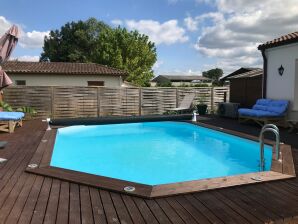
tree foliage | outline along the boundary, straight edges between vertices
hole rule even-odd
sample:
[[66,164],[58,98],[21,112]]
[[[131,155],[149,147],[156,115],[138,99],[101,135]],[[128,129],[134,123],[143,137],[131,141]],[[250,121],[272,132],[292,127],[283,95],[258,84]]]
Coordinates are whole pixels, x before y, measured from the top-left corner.
[[212,70],[205,71],[202,73],[203,77],[204,77],[208,78],[212,80],[213,85],[219,85],[220,81],[219,83],[219,79],[223,74],[223,70],[219,68],[214,68],[216,69],[210,69]]
[[153,72],[152,68],[157,59],[155,44],[149,41],[148,36],[139,34],[137,31],[129,31],[122,27],[113,28],[93,18],[83,21],[67,23],[59,30],[51,31],[49,37],[45,37],[43,51],[40,59],[41,61],[47,58],[54,62],[80,62],[89,63],[91,62],[106,65],[124,70],[128,73],[127,81],[131,82],[140,86],[148,86],[150,80],[153,76]]

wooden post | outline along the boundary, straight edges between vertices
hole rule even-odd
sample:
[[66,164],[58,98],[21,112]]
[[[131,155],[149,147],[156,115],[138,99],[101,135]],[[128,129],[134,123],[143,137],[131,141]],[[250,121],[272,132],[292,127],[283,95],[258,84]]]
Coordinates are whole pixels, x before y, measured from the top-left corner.
[[55,100],[54,97],[54,88],[52,85],[51,90],[51,113],[50,117],[53,118],[55,118],[54,105]]
[[179,104],[178,100],[179,102],[178,89],[177,87],[176,90],[176,109],[178,106],[178,102]]
[[214,87],[211,87],[211,111],[213,114],[214,110],[214,104],[213,106],[214,102]]
[[97,116],[100,117],[101,112],[100,107],[101,103],[100,102],[100,91],[99,91],[101,87],[97,87]]
[[143,115],[142,114],[142,90],[139,86],[139,116]]

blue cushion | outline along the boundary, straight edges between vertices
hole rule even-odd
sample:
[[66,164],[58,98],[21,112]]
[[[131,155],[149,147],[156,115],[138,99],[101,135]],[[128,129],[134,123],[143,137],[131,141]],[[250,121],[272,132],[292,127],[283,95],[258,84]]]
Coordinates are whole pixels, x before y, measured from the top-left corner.
[[248,109],[244,108],[238,110],[238,111],[240,115],[258,117],[275,117],[284,116],[288,108],[288,106],[289,102],[285,100],[281,100],[263,99],[259,99],[253,107],[252,109]]
[[279,115],[273,112],[267,111],[258,110],[242,108],[243,109],[239,109],[238,111],[240,115],[256,117],[274,117],[279,116]]
[[259,110],[266,111],[267,107],[267,106],[256,104],[255,104],[252,109],[257,110]]
[[273,101],[270,99],[258,99],[256,103],[256,105],[260,105],[265,106],[271,105],[269,104]]
[[0,112],[0,120],[19,120],[21,119],[26,115],[22,112]]
[[288,101],[282,100],[275,100],[273,101],[272,101],[267,109],[268,111],[276,113],[280,115],[284,115],[287,110],[288,106]]

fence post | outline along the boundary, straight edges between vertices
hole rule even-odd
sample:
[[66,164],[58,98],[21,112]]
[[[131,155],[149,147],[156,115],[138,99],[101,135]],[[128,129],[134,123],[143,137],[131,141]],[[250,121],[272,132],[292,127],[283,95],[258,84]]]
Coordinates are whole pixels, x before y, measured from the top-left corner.
[[176,108],[178,108],[178,103],[179,99],[178,92],[178,88],[176,88]]
[[211,111],[213,114],[214,110],[214,87],[211,87]]
[[142,114],[142,90],[139,86],[139,116],[143,115]]
[[51,90],[51,113],[50,117],[52,118],[56,118],[54,116],[54,101],[55,103],[54,94],[54,88],[52,85]]
[[99,88],[98,86],[96,91],[97,95],[97,117],[100,117],[100,101],[99,92]]

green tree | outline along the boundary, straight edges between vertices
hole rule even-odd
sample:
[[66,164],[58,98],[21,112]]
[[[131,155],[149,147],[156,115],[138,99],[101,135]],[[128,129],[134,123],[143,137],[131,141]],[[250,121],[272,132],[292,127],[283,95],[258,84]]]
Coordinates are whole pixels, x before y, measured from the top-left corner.
[[205,71],[202,73],[203,77],[205,77],[211,79],[213,85],[219,85],[220,83],[219,79],[223,74],[223,70],[219,68],[214,68],[216,69],[210,69],[212,70]]
[[122,27],[113,28],[93,18],[86,21],[82,21],[67,23],[59,30],[51,31],[49,37],[45,37],[43,51],[40,60],[44,60],[49,57],[50,61],[75,62],[90,62],[102,64],[124,70],[128,73],[127,81],[131,82],[140,86],[149,86],[149,82],[153,76],[153,72],[152,68],[157,59],[155,43],[150,42],[148,36],[139,34],[137,31],[128,31]]

